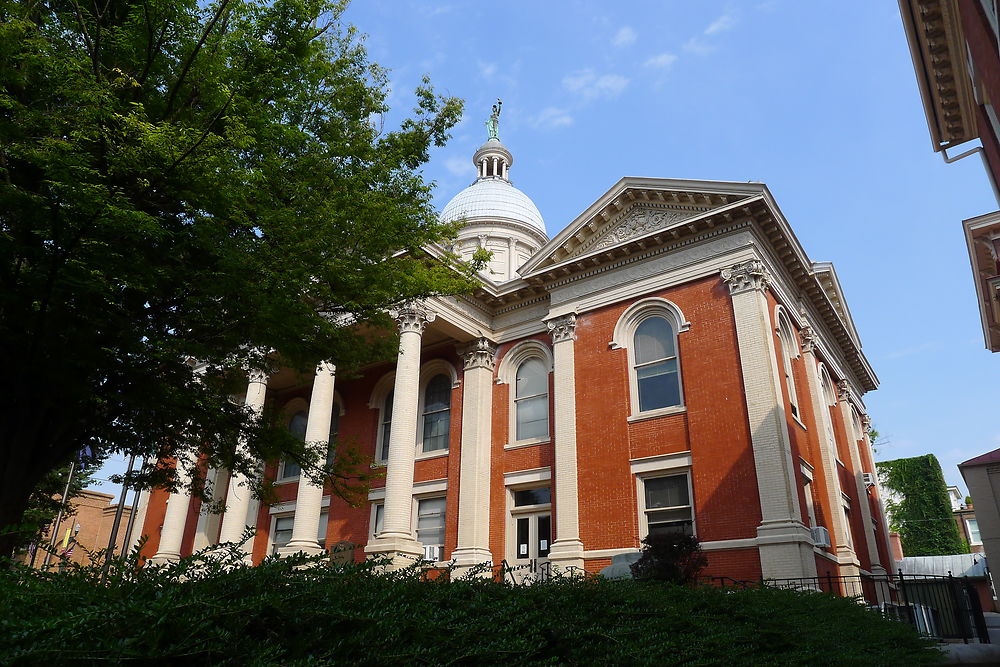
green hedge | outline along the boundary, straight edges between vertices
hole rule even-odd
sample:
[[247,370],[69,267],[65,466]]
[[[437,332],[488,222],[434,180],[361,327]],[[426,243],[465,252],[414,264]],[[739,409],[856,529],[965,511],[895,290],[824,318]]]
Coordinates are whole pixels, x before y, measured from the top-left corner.
[[936,664],[941,656],[907,626],[883,619],[855,602],[820,594],[778,590],[727,590],[683,587],[655,582],[561,579],[525,587],[512,587],[484,579],[424,582],[413,572],[384,575],[371,566],[303,566],[303,560],[267,561],[257,568],[235,567],[190,560],[166,568],[135,571],[116,563],[105,585],[95,583],[95,568],[77,568],[61,574],[38,574],[15,568],[0,575],[0,664],[55,665],[114,661],[158,665],[295,665],[318,664],[381,665],[459,665],[776,664],[905,665]]

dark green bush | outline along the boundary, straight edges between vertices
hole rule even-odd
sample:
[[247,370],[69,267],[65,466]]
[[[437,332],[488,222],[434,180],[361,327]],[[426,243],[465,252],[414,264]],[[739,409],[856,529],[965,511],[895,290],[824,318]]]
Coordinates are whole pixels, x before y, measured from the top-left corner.
[[131,569],[127,563],[115,562],[104,585],[96,582],[97,568],[74,568],[57,575],[14,569],[0,573],[0,663],[18,665],[86,664],[102,661],[171,665],[295,665],[318,664],[383,665],[517,665],[718,664],[915,665],[936,663],[939,655],[906,626],[886,620],[849,600],[784,590],[728,590],[682,587],[656,582],[558,578],[521,588],[481,579],[424,582],[414,571],[385,575],[369,564],[341,567],[306,563],[306,559],[269,560],[255,569],[200,558],[163,568]]
[[677,584],[688,584],[696,581],[700,573],[707,565],[707,560],[696,537],[679,533],[666,533],[652,534],[643,539],[640,559],[631,565],[632,576],[636,579],[662,581]]

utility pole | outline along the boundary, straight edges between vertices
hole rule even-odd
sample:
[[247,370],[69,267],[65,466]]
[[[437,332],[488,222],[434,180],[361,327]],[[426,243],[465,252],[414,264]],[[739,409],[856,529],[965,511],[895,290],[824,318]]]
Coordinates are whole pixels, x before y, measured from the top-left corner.
[[49,564],[51,556],[54,550],[62,520],[67,504],[68,494],[76,466],[76,461],[72,460],[70,465],[65,486],[56,520],[49,542],[49,548],[43,560],[42,568],[46,569]]

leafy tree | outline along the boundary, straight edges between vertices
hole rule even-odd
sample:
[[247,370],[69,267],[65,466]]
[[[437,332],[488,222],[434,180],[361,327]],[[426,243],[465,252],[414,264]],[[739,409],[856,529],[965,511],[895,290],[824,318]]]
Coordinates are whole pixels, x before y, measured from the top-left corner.
[[649,534],[642,540],[641,558],[631,565],[632,576],[637,579],[657,580],[678,584],[686,584],[695,582],[699,574],[707,565],[707,560],[702,551],[698,539],[694,536],[677,533]]
[[[0,342],[6,369],[0,400],[0,554],[9,553],[14,539],[3,529],[19,522],[34,486],[80,450],[135,452],[154,461],[198,448],[205,463],[251,473],[259,460],[289,452],[314,474],[353,478],[342,462],[358,461],[342,445],[334,468],[321,469],[322,455],[229,400],[245,386],[245,372],[286,366],[309,376],[318,360],[331,359],[341,373],[389,354],[395,345],[386,310],[410,299],[471,289],[471,272],[442,249],[455,230],[439,223],[431,205],[431,188],[418,171],[432,145],[441,145],[461,113],[460,100],[435,95],[427,81],[417,89],[414,113],[392,132],[379,129],[386,111],[387,73],[368,60],[361,37],[340,22],[345,3],[331,0],[113,0],[90,4],[67,0],[0,0]],[[135,475],[136,484],[176,483],[170,466],[147,466]],[[236,447],[241,435],[249,439],[249,457]],[[204,362],[197,376],[191,358]]]
[[899,533],[904,554],[910,556],[948,555],[968,552],[968,545],[963,543],[952,515],[951,506],[942,470],[938,461],[933,454],[876,463],[881,483],[887,491],[886,506],[890,521],[890,529]]

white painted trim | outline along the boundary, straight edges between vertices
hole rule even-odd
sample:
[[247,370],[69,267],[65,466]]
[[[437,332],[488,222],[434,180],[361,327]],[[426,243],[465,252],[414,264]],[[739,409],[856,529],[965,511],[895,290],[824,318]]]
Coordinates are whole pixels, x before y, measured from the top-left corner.
[[432,480],[421,482],[415,482],[413,485],[413,497],[431,494],[439,495],[447,492],[448,484],[447,478]]
[[[634,473],[635,467],[633,463],[633,473],[635,482],[640,539],[644,539],[649,534],[645,492],[644,491],[644,481],[652,479],[684,475],[687,483],[692,526],[691,525],[692,535],[697,535],[697,527],[693,489],[693,482],[690,465],[683,467],[673,467],[678,464],[674,461],[666,463],[671,467],[659,467],[646,473]],[[647,457],[651,459],[659,459],[664,457]]]
[[[533,445],[551,441],[554,429],[552,409],[551,411],[553,383],[549,381],[554,369],[554,358],[551,348],[538,340],[527,340],[516,344],[507,351],[501,359],[497,371],[496,384],[507,384],[509,388],[507,401],[508,441],[504,448],[517,447],[523,445]],[[539,358],[546,367],[548,384],[546,409],[548,413],[548,433],[545,437],[522,440],[516,440],[517,426],[516,403],[516,374],[522,364],[532,358]]]
[[629,423],[635,423],[666,416],[685,413],[687,410],[686,405],[670,406],[631,415],[625,420]]
[[371,502],[379,502],[384,501],[385,497],[385,487],[381,487],[370,489],[368,495],[368,500]]
[[727,550],[736,549],[755,548],[759,545],[756,538],[744,538],[740,539],[734,539],[700,542],[702,550],[709,551]]
[[385,399],[389,392],[394,389],[395,379],[395,371],[389,371],[378,380],[374,386],[367,407],[381,411],[383,409]]
[[446,360],[438,358],[424,363],[420,369],[418,392],[417,421],[415,460],[421,460],[446,455],[450,451],[452,409],[454,404],[453,395],[449,395],[449,419],[448,444],[446,448],[427,452],[423,451],[424,418],[425,394],[430,381],[439,375],[444,375],[450,378],[452,382],[451,386],[452,392],[460,386],[458,373],[454,366]]
[[551,467],[546,467],[510,472],[504,474],[504,485],[508,487],[541,482],[551,480],[552,476]]
[[518,449],[526,447],[536,446],[551,443],[551,437],[544,437],[519,441],[512,444],[508,443],[504,445],[504,450],[509,450]]
[[691,450],[687,451],[634,459],[630,460],[631,475],[641,475],[659,472],[668,472],[676,469],[681,471],[692,466],[692,459]]
[[[269,514],[294,513],[296,510],[296,501],[288,501],[272,505],[269,509]],[[321,504],[321,508],[329,508],[331,501],[331,497],[328,495],[323,497]]]

